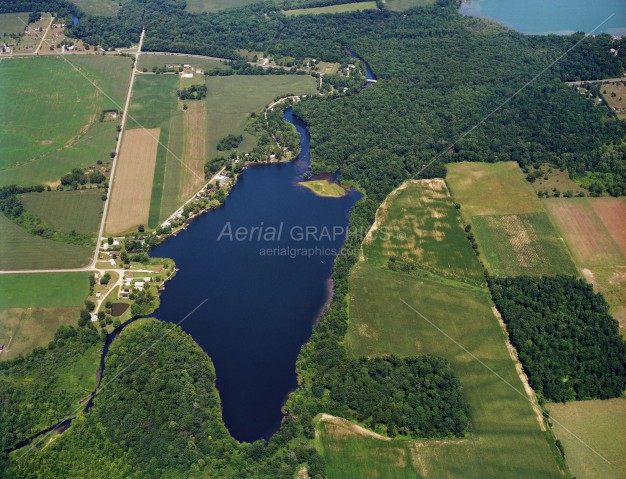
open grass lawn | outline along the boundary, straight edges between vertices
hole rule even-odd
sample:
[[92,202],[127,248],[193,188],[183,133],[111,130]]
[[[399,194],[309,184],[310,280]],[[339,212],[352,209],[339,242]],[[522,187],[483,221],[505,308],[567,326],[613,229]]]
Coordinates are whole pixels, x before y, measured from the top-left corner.
[[229,69],[231,68],[222,61],[186,56],[156,54],[158,55],[143,53],[140,57],[138,65],[138,69],[141,70],[144,68],[149,72],[151,72],[153,67],[164,68],[165,64],[172,65],[181,65],[188,64],[195,68],[199,68],[204,70],[223,69]]
[[96,160],[108,161],[110,152],[115,148],[116,122],[99,122],[101,111],[121,104],[130,78],[130,59],[121,57],[85,56],[73,56],[72,64],[77,65],[78,71],[59,58],[27,58],[4,61],[0,64],[0,121],[4,126],[0,132],[0,185],[56,183],[62,175],[77,167],[85,167],[95,164]]
[[369,10],[374,10],[378,8],[375,1],[365,1],[367,2],[350,3],[311,8],[307,8],[290,10],[284,10],[283,13],[288,16],[300,15],[334,14],[358,11]]
[[434,4],[436,0],[385,0],[384,3],[386,8],[393,11],[403,11],[407,10],[411,8],[429,6]]
[[[353,433],[322,430],[320,436],[330,478],[374,477],[379,478],[451,478],[561,478],[556,456],[539,424],[537,416],[506,345],[506,336],[493,311],[488,288],[470,285],[458,278],[424,277],[389,270],[380,259],[387,254],[384,243],[377,240],[364,246],[364,259],[355,266],[350,275],[349,320],[346,342],[349,354],[354,357],[396,354],[402,356],[432,354],[448,359],[460,380],[463,393],[470,407],[472,429],[470,437],[450,440],[416,440],[397,439],[386,441]],[[428,231],[429,241],[422,244],[431,265],[445,266],[452,250],[459,250],[456,257],[475,264],[467,269],[480,271],[478,262],[462,230],[454,207],[443,182],[430,180],[410,183],[392,194],[390,203],[386,203],[377,214],[378,232],[388,227],[402,231],[436,220],[448,224],[443,236]]]
[[463,229],[460,218],[443,180],[436,179],[406,182],[391,194],[377,212],[376,223],[364,245],[364,254],[369,264],[382,267],[392,256],[412,265],[419,271],[425,271],[476,285],[484,285],[484,275]]
[[118,0],[73,0],[73,3],[86,13],[95,16],[115,16],[119,9],[119,4],[122,3]]
[[[556,435],[563,443],[568,464],[573,475],[578,479],[614,479],[626,477],[626,456],[623,451],[626,443],[626,399],[622,398],[615,399],[572,402],[564,404],[552,404],[548,406],[551,416],[554,420],[554,430]],[[586,445],[579,441],[575,436],[581,439]]]
[[142,75],[136,81],[127,128],[160,128],[160,142],[157,153],[148,224],[153,229],[172,213],[204,183],[204,163],[209,159],[226,154],[217,150],[217,144],[224,137],[230,134],[244,136],[244,141],[236,151],[248,151],[256,145],[256,137],[244,132],[250,112],[259,112],[276,97],[292,93],[311,94],[316,92],[315,78],[298,75],[206,77],[208,92],[207,99],[187,102],[189,110],[183,111],[183,102],[178,100],[176,92],[179,87],[179,77],[175,75]]
[[191,13],[213,12],[231,8],[236,8],[255,3],[259,3],[264,0],[187,0],[187,5],[186,10]]
[[106,192],[102,189],[86,189],[88,190],[64,191],[53,191],[37,193],[28,193],[21,196],[22,201],[26,209],[47,222],[53,229],[67,233],[74,231],[80,234],[96,234],[99,229],[103,206],[102,195]]
[[535,276],[563,274],[578,275],[578,272],[563,241],[550,221],[545,212],[525,214],[496,216],[474,216],[472,220],[482,257],[490,273],[498,277],[525,275]]
[[501,215],[531,213],[543,211],[541,204],[534,190],[526,180],[518,164],[514,162],[482,163],[473,162],[463,162],[447,164],[448,173],[446,179],[452,195],[458,203],[462,205],[461,214],[468,219],[473,216],[482,215]]
[[32,235],[2,214],[0,214],[0,265],[0,270],[41,269],[64,268],[76,268],[86,266],[90,261],[94,252],[90,247],[66,244],[46,239]]
[[328,197],[336,197],[334,198],[342,197],[346,195],[346,190],[338,184],[327,180],[313,180],[311,181],[305,181],[298,183],[299,185],[309,189],[314,193],[319,196]]
[[17,13],[10,13],[0,14],[0,40],[4,35],[11,34],[22,34],[28,22],[29,12],[19,12]]

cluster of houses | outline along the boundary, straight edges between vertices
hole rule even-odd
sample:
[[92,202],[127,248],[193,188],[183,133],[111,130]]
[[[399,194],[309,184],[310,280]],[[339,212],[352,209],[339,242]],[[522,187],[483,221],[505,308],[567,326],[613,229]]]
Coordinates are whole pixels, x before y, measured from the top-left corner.
[[128,272],[123,280],[123,284],[121,290],[119,294],[122,299],[128,299],[133,289],[134,290],[142,291],[147,284],[153,281],[152,277],[134,278],[134,272]]

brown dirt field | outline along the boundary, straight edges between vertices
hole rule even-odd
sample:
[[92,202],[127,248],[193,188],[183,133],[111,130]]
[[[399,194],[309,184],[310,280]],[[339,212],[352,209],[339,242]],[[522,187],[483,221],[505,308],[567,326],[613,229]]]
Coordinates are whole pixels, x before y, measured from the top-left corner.
[[[626,202],[621,202],[621,219],[619,205],[615,202],[596,202],[606,198],[555,198],[545,200],[544,203],[555,224],[562,234],[579,265],[587,267],[597,265],[624,264],[624,256],[617,244],[620,226],[623,230],[621,234],[625,236],[622,240],[626,248]],[[598,212],[598,207],[603,208],[604,219]],[[609,229],[609,225],[613,228],[613,232]]]
[[626,198],[594,198],[590,200],[593,208],[600,219],[611,235],[613,239],[620,247],[622,254],[626,256]]
[[152,189],[160,129],[133,129],[125,132],[121,147],[111,194],[111,201],[106,223],[106,232],[111,233],[120,233],[128,231],[139,225],[148,223]]
[[184,122],[185,140],[183,152],[183,159],[187,168],[182,168],[183,176],[181,190],[182,199],[186,199],[193,195],[196,191],[204,182],[204,165],[206,161],[206,133],[207,132],[205,102],[190,102],[188,110],[184,112]]

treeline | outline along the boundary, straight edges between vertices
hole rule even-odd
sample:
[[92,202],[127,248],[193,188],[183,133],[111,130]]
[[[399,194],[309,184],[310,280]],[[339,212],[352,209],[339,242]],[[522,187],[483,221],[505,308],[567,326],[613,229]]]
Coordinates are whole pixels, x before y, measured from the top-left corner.
[[75,16],[79,17],[83,14],[80,9],[73,3],[67,0],[0,0],[0,13],[33,12],[31,13],[46,12],[54,13],[59,17],[63,19],[68,23],[71,23],[72,17]]
[[220,140],[217,145],[217,150],[222,151],[234,149],[238,147],[242,143],[243,139],[243,135],[234,135],[230,134]]
[[516,347],[521,362],[528,376],[530,384],[540,397],[556,402],[591,399],[606,399],[621,396],[626,388],[626,346],[619,334],[618,322],[609,315],[607,304],[602,296],[593,292],[592,286],[582,280],[571,277],[559,276],[538,278],[524,277],[501,279],[490,278],[488,282],[493,299],[506,324],[512,344]]
[[[45,348],[38,348],[29,354],[12,360],[0,362],[0,452],[48,427],[52,426],[74,412],[78,406],[78,401],[88,396],[96,381],[97,351],[103,344],[100,335],[93,329],[61,326],[56,332],[53,341]],[[85,367],[77,362],[90,360],[85,354],[89,351],[93,352],[92,361],[93,369],[87,371],[86,377],[74,372],[74,367],[84,371]]]

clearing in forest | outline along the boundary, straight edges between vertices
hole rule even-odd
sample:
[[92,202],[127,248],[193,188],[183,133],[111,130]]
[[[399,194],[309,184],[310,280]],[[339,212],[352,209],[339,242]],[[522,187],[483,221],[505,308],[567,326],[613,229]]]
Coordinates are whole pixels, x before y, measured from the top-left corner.
[[288,16],[303,15],[335,14],[367,10],[376,10],[378,7],[375,1],[364,1],[366,2],[349,3],[339,4],[326,6],[288,10],[283,10],[283,13]]
[[111,200],[106,222],[106,231],[111,234],[127,232],[140,225],[146,225],[148,221],[152,188],[159,137],[159,129],[135,129],[126,131],[123,138],[111,194]]

